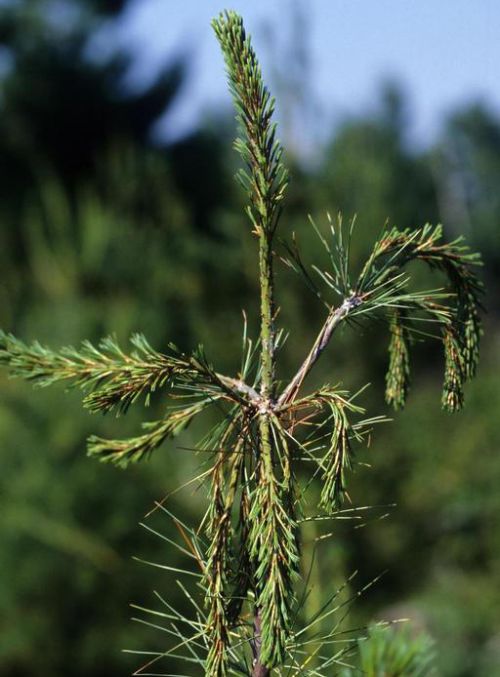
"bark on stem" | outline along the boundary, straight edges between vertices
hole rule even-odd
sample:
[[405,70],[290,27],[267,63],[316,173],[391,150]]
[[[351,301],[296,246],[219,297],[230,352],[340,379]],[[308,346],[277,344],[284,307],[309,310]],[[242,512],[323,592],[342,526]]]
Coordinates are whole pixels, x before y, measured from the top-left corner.
[[252,677],[269,677],[271,670],[260,663],[261,637],[261,617],[258,609],[256,608],[254,620],[254,638],[253,642],[254,660],[254,664],[252,673]]
[[278,408],[287,404],[293,401],[297,395],[304,380],[328,344],[335,329],[348,314],[353,309],[359,306],[362,302],[361,298],[355,295],[351,295],[338,307],[331,310],[310,351],[297,372],[279,398],[277,404]]
[[260,235],[259,258],[261,298],[261,329],[260,333],[261,345],[262,378],[261,383],[261,395],[264,400],[271,399],[273,394],[274,360],[274,328],[273,324],[274,304],[274,288],[271,245],[271,234],[262,226]]
[[[269,224],[264,220],[259,232],[259,260],[261,303],[261,325],[260,329],[262,374],[260,387],[261,405],[262,409],[259,414],[260,457],[261,471],[268,477],[272,476],[273,470],[273,451],[269,415],[269,410],[274,394],[274,285],[272,261],[272,231],[268,230]],[[257,608],[254,621],[255,635],[255,661],[252,677],[268,677],[271,670],[261,663],[261,616]]]

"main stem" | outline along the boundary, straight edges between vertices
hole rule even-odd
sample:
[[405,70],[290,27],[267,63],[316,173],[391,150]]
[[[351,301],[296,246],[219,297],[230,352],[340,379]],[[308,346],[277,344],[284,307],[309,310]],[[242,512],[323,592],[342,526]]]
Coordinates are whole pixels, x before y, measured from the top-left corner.
[[[274,393],[274,287],[272,259],[272,236],[265,227],[261,227],[259,238],[259,261],[261,304],[261,367],[262,371],[261,386],[262,407],[259,416],[260,447],[261,461],[261,472],[272,473],[272,447],[268,405],[272,400]],[[252,677],[267,677],[271,674],[271,670],[261,663],[261,623],[260,610],[256,607],[254,619],[254,648],[255,658]]]
[[271,671],[269,668],[261,664],[259,659],[261,648],[261,617],[257,609],[254,619],[254,650],[255,660],[252,677],[269,677]]
[[271,236],[263,227],[260,234],[259,259],[261,302],[261,365],[262,369],[261,388],[261,395],[265,401],[273,398],[274,374],[274,302],[272,254],[271,245]]

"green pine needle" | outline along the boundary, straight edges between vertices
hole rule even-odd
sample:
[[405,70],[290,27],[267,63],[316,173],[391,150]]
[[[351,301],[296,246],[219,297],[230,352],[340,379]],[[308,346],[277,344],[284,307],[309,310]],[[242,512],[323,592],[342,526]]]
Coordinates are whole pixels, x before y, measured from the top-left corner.
[[404,408],[410,384],[409,332],[405,322],[405,315],[400,311],[396,311],[393,315],[390,324],[389,364],[386,376],[386,390],[385,392],[386,402],[396,410]]
[[184,430],[191,422],[195,416],[208,406],[213,403],[214,399],[210,398],[183,408],[174,409],[161,421],[142,425],[147,431],[143,435],[123,440],[109,440],[96,436],[91,436],[88,440],[88,455],[94,457],[103,462],[109,462],[124,469],[131,463],[135,463],[149,458],[154,451],[167,439],[174,437]]
[[247,212],[257,235],[263,231],[273,232],[276,227],[288,181],[288,172],[282,161],[283,148],[276,138],[276,124],[271,122],[275,106],[275,102],[263,82],[261,70],[250,39],[245,30],[242,19],[236,12],[228,11],[213,20],[212,25],[222,50],[226,64],[229,84],[237,114],[237,118],[242,136],[235,141],[235,148],[242,158],[245,168],[238,175],[238,179],[252,201]]

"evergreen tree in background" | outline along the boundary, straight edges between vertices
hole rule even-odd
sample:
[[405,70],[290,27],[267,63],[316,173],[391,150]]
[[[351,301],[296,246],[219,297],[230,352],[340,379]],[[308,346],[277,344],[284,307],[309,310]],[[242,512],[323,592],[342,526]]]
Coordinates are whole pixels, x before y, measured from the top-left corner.
[[[258,244],[260,295],[260,338],[253,343],[245,331],[241,369],[236,376],[222,375],[200,349],[185,353],[172,345],[167,353],[158,352],[140,335],[133,337],[134,352],[125,354],[113,339],[54,352],[36,343],[29,346],[11,335],[1,334],[0,360],[15,374],[43,386],[65,380],[85,390],[85,405],[93,412],[124,412],[139,399],[149,400],[155,391],[167,390],[173,401],[160,421],[146,425],[143,434],[129,439],[112,440],[91,436],[88,454],[123,467],[149,457],[165,440],[183,431],[202,411],[215,406],[222,418],[196,448],[210,459],[202,477],[209,482],[208,509],[202,521],[207,545],[197,530],[183,530],[201,570],[201,585],[205,592],[206,619],[194,625],[195,637],[177,637],[206,675],[247,674],[264,677],[275,667],[278,674],[328,674],[344,655],[346,648],[324,657],[322,651],[310,673],[308,645],[301,637],[316,619],[307,620],[302,628],[296,625],[301,610],[297,589],[301,553],[300,525],[304,522],[334,518],[346,498],[347,473],[354,463],[353,449],[383,417],[366,418],[354,395],[328,382],[313,392],[304,389],[305,380],[340,326],[378,319],[388,322],[390,336],[386,399],[396,409],[404,406],[410,379],[410,347],[415,337],[430,335],[442,341],[445,358],[442,406],[453,413],[463,406],[463,384],[475,374],[481,330],[478,313],[482,290],[473,268],[480,262],[461,241],[443,242],[441,226],[411,229],[383,228],[363,266],[355,274],[350,261],[352,226],[330,221],[327,235],[313,223],[330,265],[315,278],[294,240],[285,245],[284,261],[301,276],[327,309],[324,323],[293,377],[283,383],[276,376],[276,362],[285,337],[276,329],[277,309],[274,292],[275,237],[289,180],[272,118],[275,105],[263,83],[257,59],[239,16],[230,11],[213,22],[225,59],[241,132],[235,146],[246,166],[239,176],[249,201],[246,211]],[[421,292],[413,290],[406,266],[418,260],[446,276],[448,288]],[[310,476],[320,481],[319,513],[307,503]],[[326,648],[338,638],[336,628],[315,640]],[[297,471],[305,465],[312,469],[303,487]]]
[[2,155],[6,160],[2,165],[2,188],[17,180],[17,188],[30,175],[35,177],[46,168],[53,170],[69,186],[95,172],[95,157],[107,150],[112,145],[130,138],[143,145],[148,142],[153,125],[166,110],[176,95],[183,78],[184,64],[180,58],[163,68],[152,83],[140,93],[131,92],[125,81],[132,58],[130,54],[115,49],[100,59],[90,58],[89,47],[105,20],[116,20],[129,2],[90,2],[86,0],[66,0],[56,5],[48,0],[33,0],[22,3],[7,3],[0,16],[0,39],[5,65],[2,75],[1,125]]
[[[117,47],[96,57],[94,46],[100,34],[122,19],[129,2],[94,2],[87,0],[5,2],[0,9],[0,44],[3,68],[0,72],[0,150],[3,160],[0,169],[0,261],[5,289],[14,289],[24,298],[33,297],[33,284],[28,280],[35,270],[36,284],[62,296],[62,277],[76,277],[75,269],[56,260],[63,247],[77,250],[79,259],[72,264],[82,269],[81,292],[101,294],[105,292],[113,264],[102,265],[117,245],[125,254],[125,245],[107,234],[107,223],[129,223],[135,240],[152,244],[161,229],[166,235],[161,242],[173,260],[179,260],[179,250],[188,248],[191,237],[181,230],[186,227],[200,233],[199,250],[206,252],[200,265],[208,281],[213,277],[210,248],[220,236],[215,213],[226,200],[229,175],[224,163],[223,139],[203,128],[180,141],[168,144],[151,136],[155,125],[167,112],[182,90],[187,64],[187,54],[174,56],[160,69],[153,82],[138,91],[126,81],[134,55]],[[41,250],[49,250],[55,238],[52,270],[42,272]],[[22,308],[3,299],[6,321],[16,321]],[[128,286],[138,285],[128,270],[114,273]],[[197,181],[191,166],[204,167],[205,181]],[[187,320],[179,319],[179,335],[187,334]],[[90,220],[96,221],[94,227],[86,228]]]

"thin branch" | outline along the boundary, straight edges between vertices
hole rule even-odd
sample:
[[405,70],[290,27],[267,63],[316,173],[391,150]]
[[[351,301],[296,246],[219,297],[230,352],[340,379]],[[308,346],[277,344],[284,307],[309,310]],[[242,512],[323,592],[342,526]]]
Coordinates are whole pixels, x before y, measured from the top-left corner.
[[128,354],[121,349],[113,337],[102,339],[96,346],[85,340],[79,349],[69,346],[56,351],[51,350],[37,342],[28,345],[14,336],[0,331],[0,364],[8,367],[12,376],[23,378],[40,387],[47,387],[57,382],[66,381],[87,393],[83,404],[92,412],[108,412],[114,409],[124,414],[131,405],[143,396],[147,405],[151,396],[157,390],[177,387],[201,391],[206,395],[210,387],[219,395],[221,390],[229,399],[244,405],[252,402],[256,407],[261,403],[259,394],[242,380],[229,377],[215,371],[208,363],[202,353],[190,355],[185,355],[172,346],[170,354],[161,353],[153,349],[141,334],[132,335],[131,342],[135,350]]
[[359,296],[353,295],[345,299],[341,305],[336,308],[331,310],[310,351],[297,372],[278,399],[277,405],[277,409],[281,408],[293,401],[298,394],[304,380],[327,346],[336,328],[347,316],[354,309],[361,305],[362,300]]

